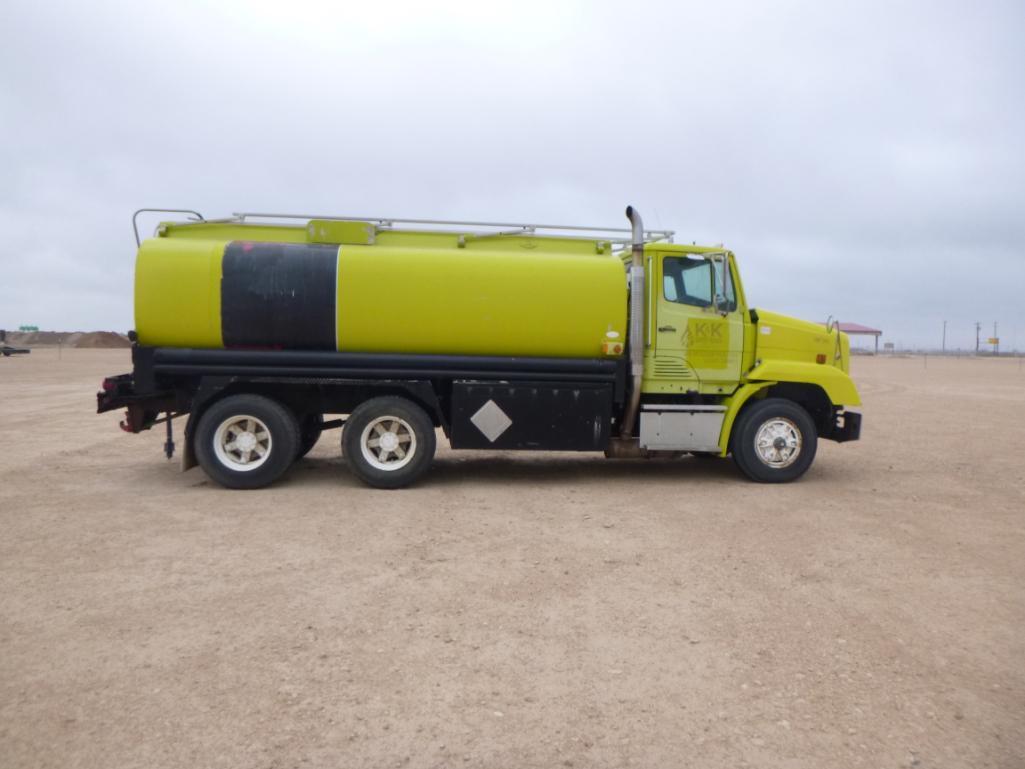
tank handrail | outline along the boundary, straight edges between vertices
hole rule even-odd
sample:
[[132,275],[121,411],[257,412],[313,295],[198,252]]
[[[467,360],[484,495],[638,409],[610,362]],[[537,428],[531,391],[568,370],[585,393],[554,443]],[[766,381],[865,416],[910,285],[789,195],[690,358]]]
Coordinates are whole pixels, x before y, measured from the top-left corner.
[[[357,217],[326,215],[268,213],[252,212],[234,212],[232,221],[243,223],[248,219],[292,219],[367,222],[384,229],[397,229],[394,225],[417,225],[504,228],[513,228],[527,234],[537,234],[536,230],[549,230],[575,232],[610,233],[622,233],[623,237],[610,239],[616,242],[630,242],[631,228],[595,226],[494,222],[459,220],[442,220],[389,217]],[[645,242],[665,240],[671,242],[675,233],[671,230],[644,230]],[[482,233],[462,233],[475,235],[479,237]]]
[[138,229],[137,220],[138,215],[142,213],[177,213],[192,214],[200,221],[206,221],[202,215],[198,212],[190,209],[151,208],[150,208],[142,208],[135,211],[132,217],[133,230],[137,246],[141,246],[141,242]]

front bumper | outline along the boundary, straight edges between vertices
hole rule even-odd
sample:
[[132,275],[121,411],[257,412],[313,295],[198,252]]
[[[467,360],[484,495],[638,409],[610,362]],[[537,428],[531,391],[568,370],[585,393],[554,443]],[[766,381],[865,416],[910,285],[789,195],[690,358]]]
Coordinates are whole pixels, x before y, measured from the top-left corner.
[[836,442],[845,442],[859,440],[860,436],[862,420],[862,416],[861,412],[845,411],[837,414],[835,424],[832,433],[829,437]]

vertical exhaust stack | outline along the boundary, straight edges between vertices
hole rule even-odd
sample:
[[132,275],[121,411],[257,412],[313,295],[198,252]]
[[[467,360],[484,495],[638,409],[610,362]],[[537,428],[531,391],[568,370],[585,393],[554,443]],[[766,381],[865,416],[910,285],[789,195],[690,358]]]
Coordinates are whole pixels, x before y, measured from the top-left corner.
[[645,281],[643,260],[644,240],[644,230],[641,215],[631,206],[627,206],[626,215],[632,226],[632,258],[630,270],[630,316],[629,343],[632,386],[620,433],[621,439],[631,439],[639,409],[643,371],[644,305],[644,285]]

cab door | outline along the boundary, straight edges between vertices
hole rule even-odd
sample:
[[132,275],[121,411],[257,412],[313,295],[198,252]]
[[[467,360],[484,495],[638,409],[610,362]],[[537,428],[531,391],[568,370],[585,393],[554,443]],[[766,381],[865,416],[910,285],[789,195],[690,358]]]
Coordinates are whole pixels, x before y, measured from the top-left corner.
[[744,326],[733,283],[730,261],[726,254],[667,254],[658,256],[658,282],[656,286],[655,341],[654,360],[674,358],[682,360],[690,375],[697,379],[699,392],[712,394],[732,392],[740,378],[743,348]]

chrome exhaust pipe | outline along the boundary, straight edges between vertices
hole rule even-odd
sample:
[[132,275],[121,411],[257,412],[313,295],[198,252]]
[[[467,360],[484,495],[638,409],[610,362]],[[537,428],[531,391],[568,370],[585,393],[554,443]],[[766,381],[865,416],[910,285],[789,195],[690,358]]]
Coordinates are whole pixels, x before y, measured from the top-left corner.
[[630,316],[629,341],[632,386],[620,433],[621,439],[631,439],[639,410],[643,372],[644,306],[644,285],[645,281],[643,260],[644,242],[644,230],[641,215],[631,206],[627,206],[626,215],[632,226],[632,258],[630,270]]

